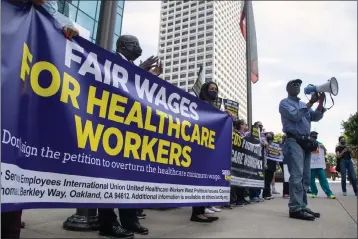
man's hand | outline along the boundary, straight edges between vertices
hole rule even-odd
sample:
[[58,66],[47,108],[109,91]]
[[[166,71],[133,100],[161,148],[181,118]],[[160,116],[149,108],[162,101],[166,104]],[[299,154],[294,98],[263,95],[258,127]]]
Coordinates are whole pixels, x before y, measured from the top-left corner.
[[45,0],[32,0],[32,3],[36,5],[41,5],[45,3],[47,1]]
[[[154,57],[154,55],[153,55],[143,62],[141,61],[139,65],[139,67],[143,69],[148,71],[152,68],[155,67],[155,63],[156,65],[157,63],[159,58],[157,57],[159,56]],[[156,67],[157,66],[158,66],[157,64]]]
[[315,103],[319,100],[319,98],[318,93],[315,93],[311,95],[311,97],[310,102]]
[[149,70],[149,72],[150,72],[155,75],[158,76],[162,74],[163,70],[162,62],[160,62],[159,65],[156,65]]
[[70,39],[75,36],[79,35],[79,31],[75,28],[67,26],[63,28],[63,32],[64,34],[67,39]]

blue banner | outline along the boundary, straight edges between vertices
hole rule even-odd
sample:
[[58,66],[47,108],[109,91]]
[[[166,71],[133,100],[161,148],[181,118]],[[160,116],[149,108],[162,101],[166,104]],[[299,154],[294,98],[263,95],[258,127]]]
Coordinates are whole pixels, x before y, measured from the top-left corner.
[[63,35],[61,29],[56,28],[53,19],[41,8],[22,9],[3,1],[2,6],[1,125],[1,175],[2,211],[32,208],[86,208],[113,207],[130,208],[194,206],[227,204],[229,198],[231,157],[232,121],[228,115],[182,90],[80,37],[68,41]]

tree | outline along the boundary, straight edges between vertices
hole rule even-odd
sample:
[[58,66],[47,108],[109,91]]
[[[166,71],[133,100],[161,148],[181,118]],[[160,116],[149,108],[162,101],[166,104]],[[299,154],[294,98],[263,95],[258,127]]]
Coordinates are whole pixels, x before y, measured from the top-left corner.
[[357,148],[358,146],[358,112],[357,112],[353,115],[351,115],[347,121],[343,121],[342,123],[342,127],[344,130],[344,136],[346,136],[347,142],[347,143],[355,148]]
[[336,157],[335,153],[327,153],[326,155],[327,163],[330,165],[336,165]]
[[281,133],[275,133],[275,136],[273,141],[276,142],[282,143],[280,142],[282,142],[282,138],[283,134]]

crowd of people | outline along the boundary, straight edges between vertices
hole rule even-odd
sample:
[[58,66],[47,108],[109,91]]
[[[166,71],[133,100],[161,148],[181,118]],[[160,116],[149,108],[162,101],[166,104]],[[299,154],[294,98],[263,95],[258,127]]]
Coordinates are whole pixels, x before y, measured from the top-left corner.
[[[323,169],[310,169],[310,148],[305,147],[302,142],[303,136],[317,141],[318,132],[310,132],[310,122],[320,120],[323,116],[324,110],[321,106],[325,96],[315,94],[307,104],[302,103],[297,96],[302,81],[298,79],[288,82],[286,89],[289,95],[286,99],[282,100],[279,107],[284,131],[286,133],[278,143],[283,146],[282,163],[265,158],[264,189],[254,188],[231,187],[230,202],[221,208],[200,206],[192,208],[191,221],[202,223],[210,223],[216,221],[220,218],[213,215],[224,209],[231,209],[274,199],[273,194],[280,194],[275,187],[275,173],[278,168],[285,174],[284,164],[287,164],[290,175],[289,182],[283,182],[282,198],[289,199],[289,214],[291,218],[310,220],[320,217],[320,214],[312,211],[307,207],[307,192],[310,187],[314,198],[319,193],[314,179],[318,177],[322,189],[328,197],[334,199],[334,195],[330,189]],[[134,238],[134,233],[145,235],[149,233],[148,229],[140,224],[140,220],[146,217],[143,210],[118,208],[119,222],[113,208],[102,208],[98,210],[99,227],[99,235],[115,238]],[[346,174],[347,170],[352,183],[353,190],[357,195],[357,183],[352,161],[352,150],[345,146],[345,139],[342,135],[339,139],[339,145],[336,149],[338,164],[342,177],[342,191],[346,196]],[[126,35],[118,38],[116,52],[118,56],[132,63],[141,56],[142,52],[138,39],[134,36]],[[56,1],[36,0],[23,0],[23,2],[41,5],[60,23],[66,38],[71,38],[79,34],[70,20],[58,14]],[[26,226],[21,220],[22,211],[1,213],[2,225],[2,238],[19,238],[21,228]],[[219,94],[218,85],[214,82],[207,82],[202,85],[199,98],[203,101],[214,106]],[[260,141],[263,147],[263,155],[267,155],[267,150],[274,141],[275,133],[265,130],[262,122],[256,121],[253,126],[260,129]],[[162,66],[157,57],[150,57],[138,66],[158,76],[162,73]],[[250,127],[244,120],[236,118],[230,111],[226,111],[233,119],[233,129],[243,137],[250,136]],[[312,104],[320,101],[316,111],[311,111]]]

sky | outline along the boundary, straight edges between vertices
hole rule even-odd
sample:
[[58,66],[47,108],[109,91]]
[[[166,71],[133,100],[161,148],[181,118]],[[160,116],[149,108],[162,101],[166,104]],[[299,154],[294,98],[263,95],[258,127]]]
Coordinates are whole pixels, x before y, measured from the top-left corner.
[[[260,80],[252,86],[253,98],[253,122],[261,121],[267,131],[281,132],[282,128],[278,106],[280,101],[287,96],[286,84],[289,80],[298,78],[303,80],[300,97],[303,101],[308,102],[302,88],[309,84],[320,85],[332,77],[336,77],[339,84],[339,93],[334,99],[334,107],[326,112],[324,117],[320,122],[312,124],[312,129],[319,133],[318,138],[326,147],[329,152],[334,152],[338,137],[342,134],[341,122],[348,119],[350,115],[357,112],[357,1],[253,1],[257,38]],[[129,34],[137,36],[143,49],[143,54],[139,60],[144,60],[150,56],[157,54],[158,47],[160,12],[160,1],[126,1],[123,18],[122,34]],[[331,100],[327,98],[327,107],[331,106]]]

